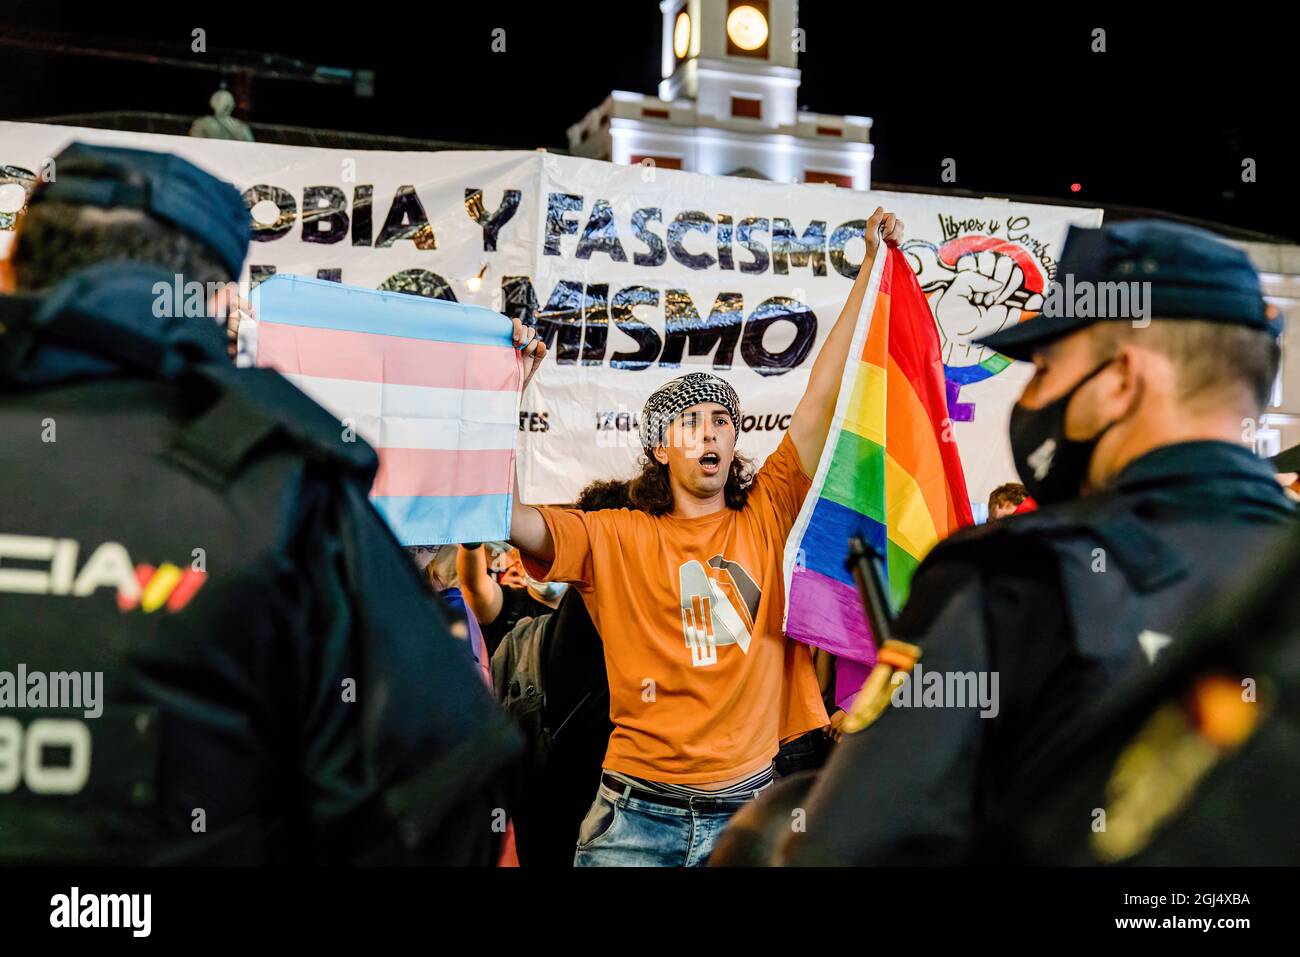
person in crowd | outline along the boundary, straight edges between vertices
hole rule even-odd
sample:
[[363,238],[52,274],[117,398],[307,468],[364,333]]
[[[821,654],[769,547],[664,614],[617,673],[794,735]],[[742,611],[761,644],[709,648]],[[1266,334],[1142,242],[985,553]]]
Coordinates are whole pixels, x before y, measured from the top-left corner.
[[447,617],[449,630],[456,637],[463,640],[469,637],[467,618],[468,613],[459,584],[456,567],[458,553],[456,545],[416,546],[407,548],[434,594],[438,596],[443,610]]
[[42,783],[18,780],[0,803],[0,863],[491,864],[499,851],[492,810],[506,805],[506,774],[522,745],[421,584],[411,562],[366,497],[378,465],[373,448],[343,439],[338,422],[275,371],[234,368],[222,329],[155,291],[234,281],[241,271],[249,243],[249,214],[237,190],[176,155],[74,143],[56,156],[57,178],[35,187],[0,276],[0,499],[6,503],[0,537],[0,658],[31,670],[102,675],[98,717],[84,721],[33,702],[14,734],[29,735],[36,720],[57,716],[71,772]]
[[511,534],[534,578],[571,583],[579,590],[604,643],[614,731],[610,738],[599,788],[580,832],[574,863],[580,866],[635,865],[702,866],[730,816],[770,784],[779,743],[828,724],[808,646],[786,640],[781,630],[784,600],[781,562],[785,541],[809,489],[828,434],[872,262],[881,242],[898,243],[904,231],[896,217],[878,208],[865,227],[866,258],[843,310],[826,337],[785,437],[757,474],[748,459],[736,453],[741,402],[729,383],[707,372],[688,373],[663,385],[649,397],[639,421],[644,463],[628,489],[636,510],[610,509],[591,512],[513,504]]
[[488,574],[500,585],[511,588],[522,589],[526,588],[526,578],[523,571],[523,566],[517,549],[505,542],[489,542],[484,544],[485,554],[488,561]]
[[[870,671],[865,665],[836,655],[823,649],[815,649],[814,661],[824,702],[829,718],[829,724],[824,733],[828,743],[832,744],[842,739],[846,719],[857,691],[862,685]],[[824,762],[825,752],[819,765]]]
[[486,545],[478,542],[459,546],[455,560],[455,570],[466,608],[473,614],[481,630],[489,658],[503,639],[522,618],[535,618],[548,614],[558,607],[567,586],[562,583],[538,581],[527,576],[515,548],[502,548],[496,561],[500,566],[499,578],[491,574]]
[[962,530],[936,546],[917,571],[893,635],[920,658],[901,657],[878,720],[841,741],[807,799],[806,831],[788,834],[777,860],[790,864],[931,864],[978,860],[997,851],[983,842],[1007,792],[1027,768],[1069,744],[1077,722],[1128,674],[1148,668],[1184,636],[1186,618],[1215,594],[1233,589],[1296,523],[1295,512],[1267,464],[1241,443],[1241,421],[1257,418],[1272,388],[1279,358],[1278,333],[1247,255],[1203,231],[1179,225],[1140,221],[1069,232],[1056,275],[1072,277],[1075,290],[1094,284],[1149,282],[1148,316],[1074,315],[1070,303],[1048,301],[1042,314],[987,338],[982,345],[1035,366],[1010,419],[1010,442],[1018,473],[1041,508],[1030,514]]
[[[499,699],[524,730],[530,753],[516,803],[516,839],[521,867],[572,867],[578,831],[600,779],[602,761],[611,732],[609,689],[602,643],[581,596],[572,588],[564,594],[554,612],[520,620],[497,648],[493,660],[494,682]],[[580,492],[574,507],[584,512],[631,507],[626,481],[608,480],[592,482]]]
[[991,492],[988,501],[988,517],[990,521],[1016,513],[1019,507],[1029,496],[1024,484],[1012,482],[1000,485]]

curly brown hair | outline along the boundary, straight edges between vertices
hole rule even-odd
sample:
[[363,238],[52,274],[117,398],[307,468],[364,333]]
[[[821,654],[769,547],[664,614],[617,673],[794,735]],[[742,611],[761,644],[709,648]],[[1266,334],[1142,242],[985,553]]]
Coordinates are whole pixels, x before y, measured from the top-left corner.
[[590,483],[581,491],[573,507],[585,512],[607,509],[633,508],[628,495],[628,480],[598,480]]
[[[646,456],[641,458],[641,472],[628,483],[627,492],[632,507],[656,516],[671,513],[673,506],[673,496],[669,476],[669,466],[661,464],[651,457]],[[743,508],[746,502],[754,479],[755,469],[753,461],[738,453],[734,453],[724,491],[726,507],[736,510]]]

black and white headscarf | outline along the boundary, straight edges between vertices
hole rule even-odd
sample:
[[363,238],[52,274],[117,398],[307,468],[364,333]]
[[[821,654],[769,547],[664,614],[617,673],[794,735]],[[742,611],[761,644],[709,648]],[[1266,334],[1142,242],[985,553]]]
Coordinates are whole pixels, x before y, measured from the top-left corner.
[[684,410],[699,403],[712,402],[723,406],[731,416],[734,425],[739,432],[740,421],[739,400],[735,389],[726,381],[709,373],[693,372],[671,380],[663,385],[650,396],[643,409],[640,421],[640,436],[647,455],[662,442],[669,426]]

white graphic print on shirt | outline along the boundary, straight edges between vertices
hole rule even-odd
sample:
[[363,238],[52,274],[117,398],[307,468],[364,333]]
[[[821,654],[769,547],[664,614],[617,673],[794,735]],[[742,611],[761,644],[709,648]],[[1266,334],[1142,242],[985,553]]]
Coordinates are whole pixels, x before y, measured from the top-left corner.
[[710,577],[704,566],[697,560],[686,561],[679,567],[679,582],[685,644],[691,652],[693,668],[717,664],[717,645],[738,644],[743,653],[747,653],[761,593],[753,579],[742,566],[717,554],[707,564],[727,575],[735,593],[743,603],[739,609],[733,603],[720,582]]

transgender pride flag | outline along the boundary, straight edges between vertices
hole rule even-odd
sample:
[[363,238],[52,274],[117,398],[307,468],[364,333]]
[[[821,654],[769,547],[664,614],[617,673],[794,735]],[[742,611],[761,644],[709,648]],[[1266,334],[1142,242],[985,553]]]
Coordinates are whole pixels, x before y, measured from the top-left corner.
[[787,542],[784,565],[787,597],[785,627],[787,635],[870,667],[875,661],[875,648],[852,574],[845,568],[850,537],[858,534],[886,558],[889,593],[895,610],[905,603],[913,573],[926,553],[942,538],[973,521],[962,468],[948,415],[944,372],[936,322],[903,252],[882,244],[871,272],[832,425],[813,484]]
[[423,545],[508,538],[522,362],[511,342],[512,322],[486,308],[282,274],[260,283],[253,292],[256,327],[256,363],[279,371],[376,449],[380,462],[370,498],[403,545]]

